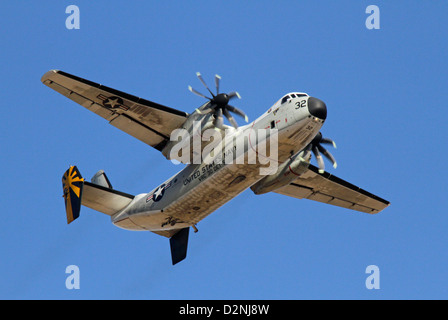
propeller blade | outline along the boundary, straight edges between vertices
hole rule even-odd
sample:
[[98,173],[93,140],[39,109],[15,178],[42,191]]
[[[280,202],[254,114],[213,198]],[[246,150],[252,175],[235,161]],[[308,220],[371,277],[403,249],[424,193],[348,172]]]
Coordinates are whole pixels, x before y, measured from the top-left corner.
[[234,113],[244,118],[247,123],[249,121],[247,115],[241,110],[233,106],[229,105],[226,106],[226,107],[229,111]]
[[232,116],[227,110],[228,109],[223,109],[224,116],[226,117],[235,129],[238,129],[238,125],[234,118]]
[[198,109],[195,110],[197,110],[199,114],[205,114],[203,115],[211,113],[214,111],[213,108],[206,108],[202,110]]
[[214,114],[212,113],[207,113],[209,114],[205,115],[201,121],[201,132],[206,125],[210,119],[210,117]]
[[215,111],[217,112],[213,115],[215,115],[215,119],[213,123],[216,128],[221,129],[222,129],[223,125],[223,113],[221,108],[219,108]]
[[196,111],[200,114],[207,114],[213,112],[215,107],[216,107],[216,105],[212,103],[208,102],[206,106],[205,106],[201,109],[196,109]]
[[228,104],[229,100],[235,98],[241,99],[240,93],[233,91],[227,94],[223,93],[220,93],[220,85],[221,77],[216,73],[214,79],[216,90],[216,95],[212,92],[203,78],[200,72],[197,72],[196,75],[206,89],[211,94],[212,98],[210,98],[189,86],[188,89],[193,93],[201,97],[209,100],[209,102],[196,109],[196,113],[202,116],[201,125],[204,126],[210,119],[212,114],[214,117],[213,124],[216,130],[223,129],[224,115],[235,129],[239,127],[231,112],[245,119],[246,122],[249,122],[248,116],[241,110]]
[[336,170],[337,167],[337,164],[335,159],[330,152],[328,152],[325,148],[320,145],[317,146],[317,147],[320,152],[331,162],[332,162],[333,166]]
[[199,92],[194,89],[190,86],[188,86],[189,91],[190,91],[195,94],[201,97],[205,98],[209,100],[211,100],[211,99]]
[[238,99],[241,99],[241,97],[239,93],[234,91],[233,91],[229,93],[228,96],[229,100],[231,100],[233,98],[238,97]]
[[305,160],[309,157],[312,146],[311,142],[310,144],[307,145],[303,151],[302,159]]
[[311,142],[312,145],[316,145],[319,144],[322,139],[322,135],[321,132],[318,132]]
[[328,138],[322,138],[321,141],[321,143],[328,144],[334,145],[333,146],[336,150],[337,146],[336,148],[336,143],[332,140]]
[[324,173],[325,167],[322,157],[319,152],[317,147],[313,145],[312,150],[315,156],[318,163],[319,169],[319,173]]
[[321,143],[326,144],[330,144],[336,147],[336,145],[334,141],[330,139],[321,137],[323,133],[319,132],[308,145],[303,149],[303,153],[302,158],[305,159],[310,155],[310,149],[316,158],[317,164],[318,162],[319,172],[321,174],[325,172],[325,166],[322,155],[328,159],[332,164],[334,168],[337,168],[337,163],[333,155],[322,146]]
[[203,79],[201,74],[199,73],[201,72],[197,72],[196,74],[199,79],[206,88],[214,98],[214,95],[209,88],[206,83]]
[[215,77],[216,95],[217,94],[219,94],[219,86],[221,77],[220,76],[216,74]]

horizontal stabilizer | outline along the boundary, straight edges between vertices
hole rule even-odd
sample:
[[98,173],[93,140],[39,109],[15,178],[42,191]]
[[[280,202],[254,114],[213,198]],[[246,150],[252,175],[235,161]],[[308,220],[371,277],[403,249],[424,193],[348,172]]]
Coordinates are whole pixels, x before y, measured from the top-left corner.
[[110,216],[125,208],[134,198],[134,196],[129,194],[105,187],[91,183],[87,181],[84,181],[82,204],[83,205],[92,209],[106,214]]

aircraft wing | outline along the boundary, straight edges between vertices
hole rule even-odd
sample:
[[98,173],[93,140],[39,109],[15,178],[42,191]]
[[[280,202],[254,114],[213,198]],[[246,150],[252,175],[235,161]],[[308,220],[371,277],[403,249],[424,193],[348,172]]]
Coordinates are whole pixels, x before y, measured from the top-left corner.
[[160,151],[170,139],[170,135],[173,130],[181,127],[189,114],[116,90],[78,77],[58,70],[51,70],[44,74],[41,80],[44,84],[74,101],[91,111],[106,119],[112,125]]
[[320,174],[317,167],[310,164],[308,170],[290,184],[274,191],[274,192],[300,199],[304,198],[346,208],[367,213],[374,214],[379,212],[389,206],[390,202],[368,192],[341,179],[327,172]]

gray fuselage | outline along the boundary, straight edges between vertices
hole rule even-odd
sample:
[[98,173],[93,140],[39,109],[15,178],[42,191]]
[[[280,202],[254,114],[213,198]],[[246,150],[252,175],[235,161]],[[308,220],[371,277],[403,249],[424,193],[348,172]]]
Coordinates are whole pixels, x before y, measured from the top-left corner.
[[[112,222],[118,227],[130,230],[160,231],[183,228],[193,226],[210,214],[264,177],[267,173],[274,174],[277,170],[278,166],[305,148],[319,131],[324,121],[310,113],[308,102],[309,96],[303,94],[294,98],[280,99],[266,112],[253,122],[237,129],[229,128],[226,132],[228,143],[223,143],[221,149],[220,156],[210,163],[204,160],[199,164],[189,164],[182,170],[150,192],[137,195],[131,203],[121,211],[111,217]],[[260,130],[268,131],[266,141],[257,141]],[[256,163],[248,163],[249,154],[256,155]],[[267,152],[259,152],[261,144],[266,142]],[[278,152],[272,152],[268,147],[276,147]],[[272,129],[276,129],[276,136],[272,135]],[[275,136],[277,143],[272,140]]]

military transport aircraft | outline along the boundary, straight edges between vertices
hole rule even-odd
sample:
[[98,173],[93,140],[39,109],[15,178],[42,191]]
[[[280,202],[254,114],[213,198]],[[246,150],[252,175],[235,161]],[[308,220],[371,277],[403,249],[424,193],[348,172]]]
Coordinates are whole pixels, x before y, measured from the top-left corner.
[[[301,92],[291,92],[281,98],[256,120],[243,126],[238,126],[231,113],[247,119],[243,111],[229,104],[230,100],[241,97],[237,92],[223,93],[219,91],[220,77],[215,75],[216,94],[210,90],[199,72],[197,76],[212,97],[208,97],[189,86],[191,92],[209,100],[190,114],[57,70],[51,70],[43,75],[41,81],[46,85],[107,120],[111,124],[159,151],[168,159],[187,164],[182,170],[147,193],[133,195],[115,190],[104,172],[100,170],[88,182],[83,178],[76,166],[71,166],[63,176],[63,189],[68,224],[79,217],[81,204],[110,216],[112,223],[121,228],[132,230],[149,231],[169,238],[173,265],[185,259],[190,226],[197,233],[196,224],[249,187],[257,194],[273,192],[301,199],[309,199],[375,215],[391,203],[325,171],[322,155],[336,167],[336,160],[321,144],[337,145],[332,140],[321,136],[320,130],[327,116],[325,102]],[[211,142],[220,139],[204,139],[204,133],[210,129],[226,141],[211,148]],[[269,155],[260,148],[262,142],[274,146]],[[196,137],[201,143],[198,148],[187,149]],[[310,164],[312,154],[316,158],[318,167]],[[248,161],[250,152],[259,158],[254,161]],[[172,134],[177,129],[182,133],[173,139]],[[192,161],[191,158],[200,154],[200,161]],[[223,116],[227,118],[231,125],[225,125]],[[259,132],[268,132],[262,139]],[[261,173],[262,168],[267,168],[265,173]],[[242,136],[246,139],[235,139]]]

